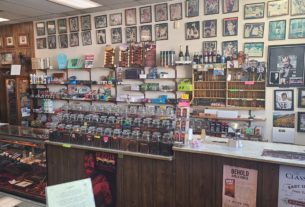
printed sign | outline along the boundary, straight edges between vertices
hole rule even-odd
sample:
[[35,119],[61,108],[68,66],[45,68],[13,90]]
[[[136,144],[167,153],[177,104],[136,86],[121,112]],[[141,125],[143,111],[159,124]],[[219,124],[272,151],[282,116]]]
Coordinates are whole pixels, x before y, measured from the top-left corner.
[[296,167],[280,166],[279,177],[279,188],[278,203],[278,207],[305,207],[305,169]]
[[225,165],[224,164],[223,173],[223,186],[222,207],[256,207],[257,182],[258,171],[256,170]]

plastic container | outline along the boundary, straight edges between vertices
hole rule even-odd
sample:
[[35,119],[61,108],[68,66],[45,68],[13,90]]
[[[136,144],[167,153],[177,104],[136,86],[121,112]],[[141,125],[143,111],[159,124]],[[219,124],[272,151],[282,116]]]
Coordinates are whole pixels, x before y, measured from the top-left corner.
[[151,135],[149,131],[144,131],[139,141],[138,140],[139,152],[144,153],[149,153],[149,147],[150,137]]
[[173,149],[172,151],[173,143],[173,135],[169,133],[164,133],[162,139],[161,143],[160,144],[160,155],[167,156],[173,156]]

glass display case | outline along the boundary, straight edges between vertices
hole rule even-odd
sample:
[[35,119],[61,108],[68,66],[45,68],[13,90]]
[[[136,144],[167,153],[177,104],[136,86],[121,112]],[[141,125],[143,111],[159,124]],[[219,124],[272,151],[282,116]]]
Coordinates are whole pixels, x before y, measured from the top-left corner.
[[45,188],[47,184],[46,161],[46,157],[44,141],[48,139],[48,130],[43,129],[25,128],[26,127],[8,125],[0,127],[0,191],[6,192],[38,201],[45,202]]

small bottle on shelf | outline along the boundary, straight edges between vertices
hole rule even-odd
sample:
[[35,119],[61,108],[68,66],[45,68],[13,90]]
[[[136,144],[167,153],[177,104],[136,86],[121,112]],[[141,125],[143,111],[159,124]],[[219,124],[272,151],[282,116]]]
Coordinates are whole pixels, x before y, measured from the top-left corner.
[[218,50],[216,57],[216,63],[221,63],[221,56]]
[[184,57],[182,49],[182,46],[180,46],[179,59],[179,61],[184,61]]
[[185,57],[185,61],[190,61],[190,55],[188,45],[186,46]]

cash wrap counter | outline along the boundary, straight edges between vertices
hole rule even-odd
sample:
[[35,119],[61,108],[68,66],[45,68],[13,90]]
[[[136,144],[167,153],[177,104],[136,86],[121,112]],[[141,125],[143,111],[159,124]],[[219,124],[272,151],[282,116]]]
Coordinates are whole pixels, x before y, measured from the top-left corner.
[[225,165],[248,169],[257,170],[257,183],[256,206],[263,207],[274,207],[278,206],[279,176],[280,166],[290,166],[299,167],[305,170],[305,147],[292,145],[247,141],[242,141],[243,148],[233,148],[224,143],[220,143],[218,138],[207,138],[205,142],[198,147],[194,148],[188,146],[184,147],[173,147],[174,153],[174,157],[169,157],[132,152],[85,146],[74,144],[67,144],[50,141],[46,141],[48,162],[48,184],[52,185],[84,178],[86,177],[83,161],[87,151],[109,153],[117,156],[116,171],[116,206],[121,207],[144,207],[148,206],[163,207],[218,207],[222,206],[223,180],[223,170]]

